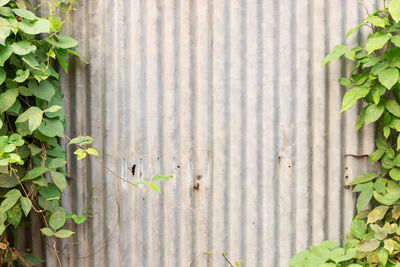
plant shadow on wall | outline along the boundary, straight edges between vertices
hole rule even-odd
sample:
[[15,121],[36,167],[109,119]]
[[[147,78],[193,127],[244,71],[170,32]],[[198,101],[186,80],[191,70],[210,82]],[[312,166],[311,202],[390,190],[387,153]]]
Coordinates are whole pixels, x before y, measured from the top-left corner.
[[[37,256],[17,249],[18,241],[18,230],[31,224],[32,213],[36,213],[42,220],[41,232],[47,245],[52,249],[60,267],[61,263],[56,245],[57,239],[70,237],[75,233],[66,227],[72,223],[81,224],[87,220],[86,214],[74,214],[64,210],[60,202],[61,195],[67,185],[66,178],[66,154],[60,143],[61,138],[67,139],[69,144],[77,147],[74,153],[79,161],[89,155],[106,170],[122,181],[130,184],[145,194],[150,200],[198,215],[192,207],[182,207],[153,198],[146,193],[150,190],[161,194],[161,190],[157,183],[169,180],[172,176],[157,175],[147,181],[130,181],[109,168],[99,159],[97,151],[92,146],[93,139],[88,136],[70,138],[64,134],[66,123],[59,74],[53,67],[56,62],[68,74],[67,56],[71,54],[84,60],[74,49],[79,43],[71,37],[62,33],[63,25],[69,21],[71,14],[77,4],[77,0],[44,1],[38,6],[33,6],[26,0],[0,0],[0,201],[0,266],[33,266],[42,262]],[[48,12],[46,17],[39,17],[33,12],[43,5]],[[238,267],[243,261],[231,263],[224,251],[221,255],[229,266]],[[215,252],[206,252],[200,255],[209,255]],[[103,244],[96,254],[107,245]]]
[[330,241],[323,241],[319,246],[312,246],[307,250],[300,252],[291,259],[288,265],[296,267],[309,267],[318,266],[322,267],[347,266],[351,267],[374,266],[400,266],[400,227],[399,223],[400,213],[400,104],[400,86],[399,79],[400,57],[400,0],[392,0],[383,2],[384,9],[380,10],[376,9],[369,13],[365,3],[360,3],[366,8],[368,16],[358,25],[349,31],[346,38],[358,31],[362,27],[369,27],[371,32],[364,47],[357,46],[350,49],[342,45],[335,46],[333,50],[322,62],[322,66],[343,56],[354,62],[354,67],[347,77],[340,78],[339,83],[346,87],[352,87],[344,95],[342,103],[341,112],[352,108],[360,98],[363,102],[363,107],[355,124],[357,131],[364,124],[376,123],[380,138],[376,139],[376,150],[369,155],[369,161],[374,162],[380,162],[381,168],[378,173],[364,173],[357,177],[348,184],[353,187],[353,192],[357,193],[356,214],[351,223],[350,230],[342,247],[338,243]]

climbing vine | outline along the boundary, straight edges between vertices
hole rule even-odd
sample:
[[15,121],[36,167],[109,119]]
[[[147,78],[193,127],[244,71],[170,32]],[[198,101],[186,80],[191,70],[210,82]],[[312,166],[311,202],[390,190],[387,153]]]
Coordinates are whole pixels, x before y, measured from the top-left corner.
[[333,52],[327,55],[323,61],[322,66],[343,56],[355,64],[348,77],[339,78],[340,85],[350,88],[343,97],[341,112],[351,109],[359,99],[363,100],[363,107],[355,124],[357,131],[364,124],[376,123],[379,137],[376,141],[376,150],[369,155],[369,162],[379,162],[381,167],[378,173],[368,172],[360,175],[350,182],[353,192],[357,193],[356,214],[351,223],[350,231],[346,236],[346,241],[341,248],[338,243],[330,241],[324,241],[318,246],[312,246],[307,250],[300,252],[291,259],[289,265],[294,267],[331,266],[347,266],[351,267],[374,266],[400,266],[400,133],[400,84],[399,80],[400,58],[400,0],[383,1],[383,10],[375,10],[358,25],[349,31],[346,38],[353,34],[363,27],[369,27],[371,32],[364,47],[357,46],[350,49],[342,45],[334,47]]
[[[37,8],[24,0],[0,0],[0,199],[0,263],[9,266],[30,266],[41,262],[36,256],[17,250],[18,238],[18,229],[29,224],[32,212],[39,214],[43,223],[42,234],[51,238],[56,256],[56,238],[69,238],[74,233],[65,227],[67,219],[79,224],[86,220],[85,215],[68,213],[60,204],[61,194],[67,185],[65,175],[66,156],[64,150],[60,145],[59,139],[64,137],[65,121],[65,112],[58,72],[53,67],[56,60],[64,71],[69,72],[66,58],[69,54],[80,56],[73,50],[79,43],[71,37],[62,33],[62,27],[69,19],[71,12],[76,4],[76,0],[46,1],[42,3],[49,11],[45,17],[38,17],[33,11]],[[97,151],[90,147],[92,141],[91,137],[79,137],[71,140],[70,143],[80,146],[76,152],[79,160],[89,154],[97,155]]]

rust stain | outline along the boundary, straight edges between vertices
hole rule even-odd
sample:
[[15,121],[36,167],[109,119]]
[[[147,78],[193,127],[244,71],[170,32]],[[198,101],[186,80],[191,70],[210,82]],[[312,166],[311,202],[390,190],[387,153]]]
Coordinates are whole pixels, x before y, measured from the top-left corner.
[[200,186],[200,184],[199,183],[195,183],[193,187],[193,190],[199,190]]

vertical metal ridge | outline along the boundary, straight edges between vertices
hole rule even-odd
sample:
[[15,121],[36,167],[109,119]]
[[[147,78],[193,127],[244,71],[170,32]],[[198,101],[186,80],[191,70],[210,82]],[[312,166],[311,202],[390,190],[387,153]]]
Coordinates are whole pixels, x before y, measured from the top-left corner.
[[[291,162],[291,167],[289,166],[292,170],[291,193],[291,221],[296,221],[297,210],[295,206],[297,193],[297,162],[296,153],[297,151],[296,146],[297,144],[295,135],[296,131],[299,126],[297,122],[296,109],[297,105],[296,103],[300,100],[295,98],[297,90],[297,62],[296,57],[295,48],[297,48],[296,27],[297,23],[296,22],[297,17],[296,11],[297,7],[296,0],[291,0],[290,4],[292,7],[290,14],[290,36],[291,34],[290,43],[291,41],[290,57],[292,58],[291,63],[290,71],[291,71],[290,83],[291,89],[291,95],[290,104],[292,108],[290,116],[290,120],[295,123],[290,128],[291,143],[294,144],[292,149]],[[290,255],[294,254],[296,243],[296,224],[292,224],[291,229],[290,228],[291,234]]]
[[[274,266],[279,266],[280,263],[279,258],[280,251],[279,240],[280,236],[279,221],[279,180],[278,167],[280,156],[279,151],[279,140],[278,133],[280,128],[276,126],[279,124],[279,114],[280,110],[279,103],[279,79],[275,79],[279,76],[279,53],[274,53],[274,63],[273,61],[274,67],[273,71],[274,75],[273,86],[274,96],[273,94],[274,108],[273,122],[274,132],[273,139],[274,143],[273,152],[273,156],[272,160],[274,161],[273,168],[273,175],[274,197],[274,211],[273,216],[274,224],[274,228],[279,231],[274,231],[274,253],[273,258]],[[280,23],[279,12],[280,12],[278,0],[274,0],[274,22],[276,22],[273,27],[274,35],[274,51],[279,52],[280,41],[279,37],[280,29],[279,30]]]
[[[157,54],[158,74],[157,78],[159,82],[158,87],[159,94],[158,98],[159,108],[159,114],[163,114],[165,109],[164,108],[165,102],[164,104],[165,91],[163,82],[164,74],[164,60],[163,55],[165,52],[164,45],[163,45],[165,41],[163,24],[164,20],[164,8],[165,10],[164,0],[157,0],[157,8],[158,12],[157,21]],[[159,245],[159,249],[160,255],[158,264],[162,266],[164,261],[165,261],[163,252],[164,250],[164,238],[163,238],[165,234],[163,224],[164,226],[164,210],[162,205],[158,205],[157,210],[159,217],[159,222],[158,226],[159,236],[158,240],[160,244]],[[158,173],[166,173],[164,167],[160,160],[160,159],[164,160],[164,153],[162,142],[158,141],[159,142],[156,160],[157,160],[157,165],[156,169]],[[157,140],[164,140],[163,122],[162,118],[158,117],[157,120],[158,127]],[[165,188],[162,184],[160,186],[162,193],[159,200],[164,201],[165,195]]]
[[[342,188],[342,191],[340,191],[340,210],[339,233],[339,237],[345,237],[345,231],[344,227],[345,215],[344,209],[345,205],[344,201],[345,199],[344,195],[345,185],[346,184],[344,166],[345,166],[345,162],[344,158],[341,158],[340,188]],[[346,27],[347,18],[346,9],[346,1],[342,0],[340,4],[341,4],[343,12],[343,17],[341,20],[341,29],[340,36],[341,34],[342,43],[346,42],[345,41]],[[345,130],[342,130],[340,134],[340,139],[341,155],[344,155],[345,153],[344,149],[342,149],[346,142],[347,137],[345,134]],[[345,71],[346,69],[346,62],[343,60],[341,60],[340,65],[340,74],[342,77],[346,75]],[[346,123],[346,118],[343,116],[341,120],[341,129],[345,129]],[[341,96],[343,97],[345,91],[343,87],[344,86],[340,86]]]
[[246,224],[252,223],[247,221],[246,220],[247,215],[246,212],[246,205],[247,201],[246,197],[247,187],[246,187],[248,179],[246,172],[247,154],[246,155],[247,147],[247,132],[246,128],[247,102],[247,92],[248,88],[247,83],[246,61],[248,60],[247,55],[248,48],[247,47],[247,30],[246,26],[247,6],[247,0],[242,0],[240,4],[241,9],[240,16],[240,28],[241,32],[240,47],[240,61],[241,66],[240,71],[240,81],[241,91],[240,89],[241,97],[240,95],[241,113],[240,123],[241,129],[241,138],[240,151],[242,156],[240,170],[240,186],[242,190],[240,190],[240,199],[241,197],[240,210],[241,221],[240,230],[240,252],[239,257],[243,259],[246,258]]
[[[324,81],[324,91],[323,93],[326,106],[324,110],[324,123],[323,127],[324,143],[324,156],[325,167],[323,171],[323,175],[324,193],[324,203],[323,210],[324,208],[323,227],[323,239],[328,239],[329,209],[329,201],[330,193],[329,189],[330,181],[330,174],[329,170],[330,166],[329,156],[330,127],[329,121],[330,119],[329,112],[331,107],[330,102],[330,91],[329,93],[330,85],[329,74],[331,65],[326,65],[324,69],[325,80]],[[324,18],[323,18],[325,33],[323,37],[324,43],[324,55],[328,54],[331,50],[330,45],[329,10],[329,0],[324,0],[324,6],[325,6],[323,14]]]
[[308,70],[307,80],[308,88],[307,92],[309,96],[308,100],[307,117],[309,118],[307,123],[309,130],[308,140],[310,145],[310,151],[309,155],[310,159],[307,172],[309,185],[308,190],[309,221],[308,220],[309,227],[307,245],[309,247],[313,239],[313,219],[315,215],[313,211],[314,211],[313,196],[313,182],[314,178],[313,174],[314,150],[313,145],[314,141],[313,134],[313,107],[314,105],[312,96],[314,91],[313,72],[314,66],[312,58],[313,53],[314,33],[314,18],[313,14],[314,6],[314,0],[309,0],[308,9],[309,11],[308,28],[309,41],[307,49],[309,54],[307,62]]
[[[258,97],[257,104],[257,109],[259,113],[257,120],[257,132],[263,132],[264,125],[263,122],[263,107],[264,103],[263,82],[264,63],[263,59],[264,55],[263,47],[264,47],[262,30],[263,14],[263,9],[264,5],[262,1],[258,0],[257,3],[257,50],[256,54],[258,55],[257,64],[257,85],[258,89],[257,96]],[[257,217],[257,235],[256,240],[257,253],[256,255],[257,259],[263,259],[264,251],[265,250],[263,242],[263,229],[262,225],[264,208],[263,185],[263,174],[264,170],[263,166],[264,156],[263,141],[263,137],[260,133],[257,137],[257,144],[258,148],[257,153],[257,167],[258,171],[257,176],[257,196],[258,200]],[[260,267],[260,262],[256,264]]]
[[[225,121],[224,125],[226,128],[224,139],[226,144],[224,149],[225,155],[225,160],[224,165],[226,172],[226,177],[229,178],[234,172],[230,170],[230,160],[231,148],[229,144],[231,137],[231,127],[230,118],[231,120],[230,111],[231,107],[229,94],[230,90],[230,86],[231,66],[230,52],[231,48],[230,45],[231,29],[225,26],[230,23],[231,18],[230,14],[231,10],[231,1],[225,0],[224,13],[224,38],[225,53],[223,53],[224,61],[224,86],[225,108],[225,112],[224,117]],[[230,249],[230,237],[229,233],[230,223],[230,200],[229,194],[231,187],[229,181],[225,183],[224,202],[226,206],[224,210],[225,212],[224,216],[225,240],[224,244],[226,249]]]

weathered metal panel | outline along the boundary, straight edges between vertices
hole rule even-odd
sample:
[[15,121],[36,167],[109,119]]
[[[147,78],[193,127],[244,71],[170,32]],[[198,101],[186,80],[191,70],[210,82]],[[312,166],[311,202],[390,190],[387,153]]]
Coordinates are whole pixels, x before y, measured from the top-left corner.
[[[345,31],[360,21],[363,11],[356,1],[336,0],[117,0],[86,0],[81,2],[67,30],[80,41],[79,51],[91,64],[87,65],[77,59],[72,59],[69,76],[63,78],[68,114],[68,136],[92,135],[103,164],[129,181],[148,179],[157,173],[174,175],[174,179],[161,185],[162,194],[151,193],[151,200],[132,186],[121,181],[94,160],[75,162],[70,150],[68,171],[71,177],[70,185],[63,198],[65,207],[77,213],[92,211],[93,215],[85,224],[74,228],[77,233],[72,240],[59,245],[64,266],[190,266],[227,266],[220,253],[225,250],[232,261],[242,259],[250,266],[286,266],[292,254],[327,238],[340,241],[349,225],[354,210],[354,196],[343,186],[357,174],[371,167],[363,156],[373,150],[374,126],[369,126],[356,133],[354,125],[357,115],[354,110],[339,114],[341,100],[344,90],[335,81],[352,67],[344,61],[320,68],[321,59],[338,43],[359,44],[363,39],[362,32],[344,41]],[[51,250],[46,249],[47,266],[57,266]],[[130,169],[135,163],[136,171],[133,177]]]

